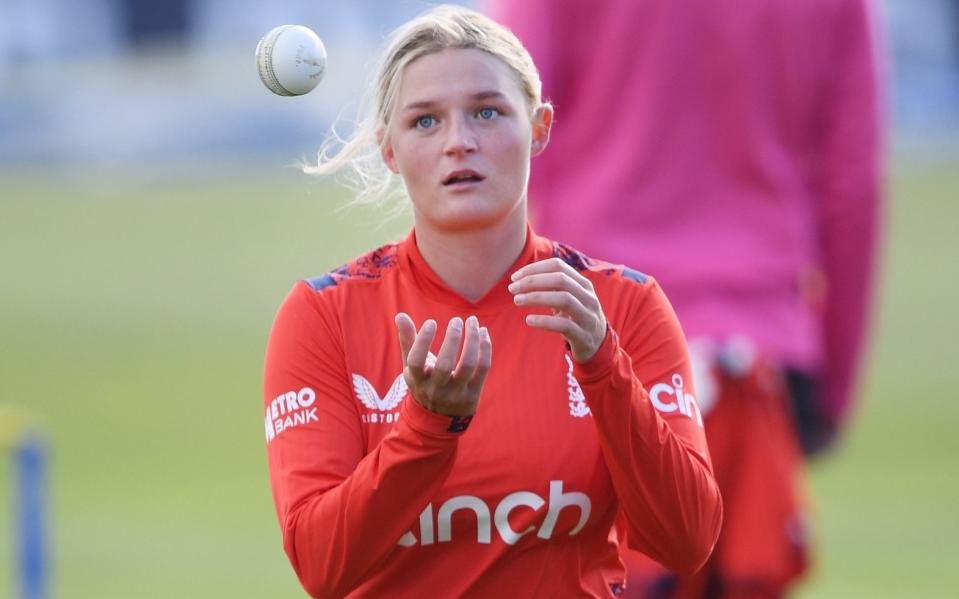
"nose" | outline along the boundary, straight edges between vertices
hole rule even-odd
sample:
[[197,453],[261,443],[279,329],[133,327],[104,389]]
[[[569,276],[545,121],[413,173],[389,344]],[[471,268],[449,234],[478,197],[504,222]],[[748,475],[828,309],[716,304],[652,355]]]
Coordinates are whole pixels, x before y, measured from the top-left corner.
[[462,115],[458,115],[450,118],[446,133],[446,137],[444,147],[444,153],[448,155],[458,155],[471,153],[476,151],[478,147],[476,136],[468,116]]

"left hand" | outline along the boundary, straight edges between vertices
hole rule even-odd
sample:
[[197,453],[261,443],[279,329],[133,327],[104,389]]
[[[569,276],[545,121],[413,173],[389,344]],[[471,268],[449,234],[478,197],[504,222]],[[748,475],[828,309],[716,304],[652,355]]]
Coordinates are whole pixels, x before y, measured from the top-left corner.
[[520,307],[543,307],[552,309],[552,315],[528,314],[525,322],[531,327],[562,334],[570,346],[573,357],[577,362],[584,362],[593,357],[606,338],[607,322],[591,282],[561,259],[554,257],[524,266],[512,275],[512,282],[507,289],[514,294],[514,302]]

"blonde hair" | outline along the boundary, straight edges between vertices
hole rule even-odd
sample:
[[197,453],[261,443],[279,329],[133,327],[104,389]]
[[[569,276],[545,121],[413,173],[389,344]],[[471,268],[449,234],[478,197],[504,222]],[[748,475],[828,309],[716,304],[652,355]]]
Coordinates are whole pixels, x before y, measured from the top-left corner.
[[502,60],[515,74],[529,106],[531,116],[542,105],[541,94],[542,87],[538,72],[527,50],[511,31],[480,13],[459,6],[441,5],[429,10],[398,28],[390,36],[375,78],[370,84],[359,110],[358,126],[347,140],[339,136],[334,126],[329,137],[320,148],[316,163],[302,167],[307,174],[322,175],[344,172],[345,183],[356,190],[357,194],[353,202],[363,204],[385,202],[393,198],[405,196],[405,191],[383,162],[380,150],[386,139],[390,116],[404,68],[420,57],[447,49],[478,49]]

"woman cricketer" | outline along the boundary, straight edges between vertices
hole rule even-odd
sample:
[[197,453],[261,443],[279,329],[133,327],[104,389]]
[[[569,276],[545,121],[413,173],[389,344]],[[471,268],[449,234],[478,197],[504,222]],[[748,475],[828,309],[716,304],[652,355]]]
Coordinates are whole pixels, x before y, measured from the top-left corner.
[[[554,109],[542,100],[540,79],[527,51],[507,29],[468,9],[440,5],[394,32],[373,85],[370,114],[335,156],[324,152],[312,171],[323,174],[350,168],[363,184],[362,198],[384,192],[397,174],[413,207],[414,227],[403,241],[378,248],[327,274],[297,282],[279,310],[270,335],[265,364],[265,424],[271,484],[286,553],[305,590],[313,597],[613,597],[624,593],[625,572],[617,548],[624,543],[678,572],[694,572],[708,559],[721,527],[722,507],[706,445],[683,332],[663,292],[651,276],[587,257],[567,246],[536,235],[527,222],[527,183],[531,158],[547,147]],[[604,135],[612,115],[597,115],[597,135]]]

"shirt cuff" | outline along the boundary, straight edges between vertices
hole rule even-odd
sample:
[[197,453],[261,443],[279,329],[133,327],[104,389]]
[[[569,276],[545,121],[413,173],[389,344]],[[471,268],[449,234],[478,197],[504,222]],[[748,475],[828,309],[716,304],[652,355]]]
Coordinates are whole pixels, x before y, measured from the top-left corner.
[[466,431],[473,417],[469,416],[451,416],[439,414],[431,411],[424,407],[410,395],[403,403],[401,409],[401,419],[406,422],[408,426],[417,432],[431,437],[448,438],[456,438]]
[[581,384],[594,382],[608,376],[612,369],[615,358],[619,348],[619,340],[618,335],[612,327],[607,324],[606,336],[596,353],[586,362],[573,361],[573,374],[577,381]]

